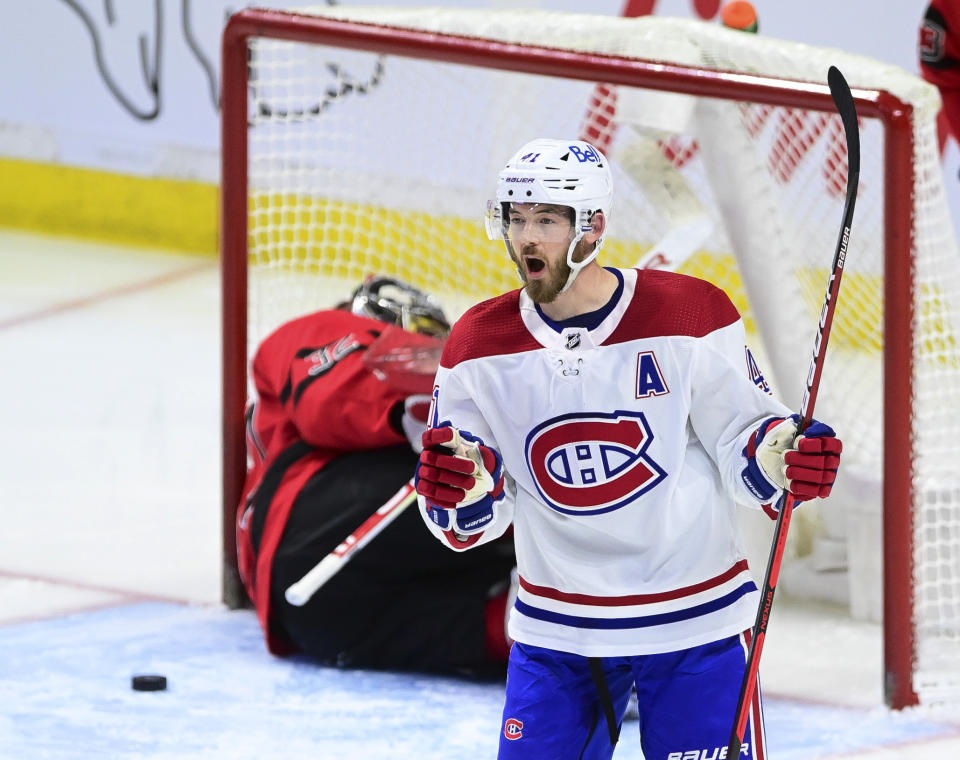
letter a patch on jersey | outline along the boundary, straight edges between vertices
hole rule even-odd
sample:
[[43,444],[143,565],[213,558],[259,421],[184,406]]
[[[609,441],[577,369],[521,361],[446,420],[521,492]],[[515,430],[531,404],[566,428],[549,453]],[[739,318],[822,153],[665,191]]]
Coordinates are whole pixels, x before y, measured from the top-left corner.
[[750,378],[755,385],[767,394],[773,395],[769,385],[765,379],[749,347],[745,347],[747,367]]
[[617,411],[612,413],[571,413],[545,421],[532,430],[526,440],[526,457],[529,470],[539,493],[549,507],[565,514],[585,515],[600,514],[625,507],[661,482],[668,475],[646,452],[654,438],[643,412]]
[[636,393],[636,399],[665,395],[669,390],[653,351],[639,352],[637,358]]

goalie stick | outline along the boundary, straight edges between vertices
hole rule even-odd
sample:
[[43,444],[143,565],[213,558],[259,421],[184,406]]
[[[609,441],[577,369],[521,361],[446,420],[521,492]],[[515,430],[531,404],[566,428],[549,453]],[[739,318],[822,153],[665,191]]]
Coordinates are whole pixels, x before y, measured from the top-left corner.
[[[832,65],[828,72],[828,82],[832,98],[842,121],[846,140],[848,164],[846,196],[841,227],[834,256],[824,304],[822,308],[805,390],[802,400],[798,432],[802,433],[810,424],[818,392],[825,354],[838,296],[840,283],[847,254],[859,179],[860,159],[859,128],[854,100],[848,84],[839,70]],[[760,658],[785,547],[787,535],[795,500],[786,490],[781,498],[769,559],[763,584],[763,590],[754,627],[735,715],[732,735],[726,751],[726,758],[739,758],[743,739],[756,684]]]
[[[675,271],[693,255],[706,241],[714,230],[714,221],[694,190],[690,187],[681,169],[665,154],[663,144],[674,133],[662,127],[636,123],[616,125],[617,108],[614,89],[607,85],[596,85],[581,133],[581,139],[600,145],[610,159],[614,160],[663,218],[667,228],[666,234],[646,251],[633,267],[640,269],[652,268]],[[621,132],[621,138],[614,142],[614,131]],[[683,126],[673,125],[672,129],[681,130]]]
[[299,607],[307,603],[320,588],[342,569],[347,562],[398,517],[416,498],[417,493],[412,479],[406,483],[386,502],[380,507],[352,533],[345,538],[335,549],[317,563],[303,578],[289,586],[285,592],[285,599],[291,604]]
[[635,265],[636,269],[653,268],[675,271],[703,245],[713,231],[714,224],[707,210],[686,180],[681,170],[664,154],[661,142],[666,133],[649,134],[635,128],[630,140],[624,146],[613,149],[613,158],[619,160],[621,167],[663,217],[668,227],[667,233],[648,250]]

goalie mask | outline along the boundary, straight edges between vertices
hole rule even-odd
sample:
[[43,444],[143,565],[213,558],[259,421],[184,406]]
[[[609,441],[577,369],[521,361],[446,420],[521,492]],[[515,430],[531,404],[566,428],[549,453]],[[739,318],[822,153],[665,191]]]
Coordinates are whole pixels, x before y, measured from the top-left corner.
[[437,300],[429,294],[401,280],[385,276],[369,275],[353,293],[350,304],[350,310],[355,314],[370,317],[387,323],[396,325],[413,332],[442,337],[449,335],[450,325]]
[[567,252],[567,263],[571,271],[560,293],[566,291],[582,269],[595,259],[604,241],[602,237],[597,240],[592,252],[579,262],[572,260],[577,244],[585,233],[592,230],[591,218],[600,210],[609,221],[613,184],[608,161],[598,149],[587,142],[576,140],[538,139],[524,145],[508,162],[498,176],[496,198],[487,202],[486,229],[490,239],[504,239],[510,251],[509,208],[511,203],[562,205],[571,209],[573,218],[573,232]]

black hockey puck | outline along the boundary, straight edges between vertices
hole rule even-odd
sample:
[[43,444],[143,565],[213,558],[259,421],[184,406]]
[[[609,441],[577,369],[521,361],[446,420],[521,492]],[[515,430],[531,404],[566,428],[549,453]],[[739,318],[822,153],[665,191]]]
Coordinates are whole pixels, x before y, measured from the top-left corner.
[[133,690],[142,691],[162,691],[167,689],[167,680],[165,676],[159,675],[148,674],[146,675],[137,675],[133,676],[131,685]]

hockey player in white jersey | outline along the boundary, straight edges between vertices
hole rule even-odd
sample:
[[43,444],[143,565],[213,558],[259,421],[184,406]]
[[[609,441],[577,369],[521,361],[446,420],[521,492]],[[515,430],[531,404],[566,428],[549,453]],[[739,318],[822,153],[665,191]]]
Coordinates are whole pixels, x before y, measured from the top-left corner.
[[[463,551],[497,538],[513,524],[520,586],[510,618],[511,651],[499,751],[500,759],[611,758],[631,688],[637,686],[642,748],[647,760],[723,759],[730,734],[758,598],[735,518],[735,501],[772,509],[785,488],[800,500],[830,495],[842,445],[829,427],[816,421],[798,438],[796,415],[770,395],[749,351],[741,318],[724,291],[702,280],[664,271],[605,269],[597,261],[610,215],[613,182],[606,159],[594,146],[581,141],[538,139],[522,147],[499,175],[495,200],[488,205],[488,231],[504,240],[525,286],[471,308],[456,324],[443,353],[418,472],[421,514],[430,530],[452,550]],[[758,688],[741,757],[764,759],[762,711]]]

